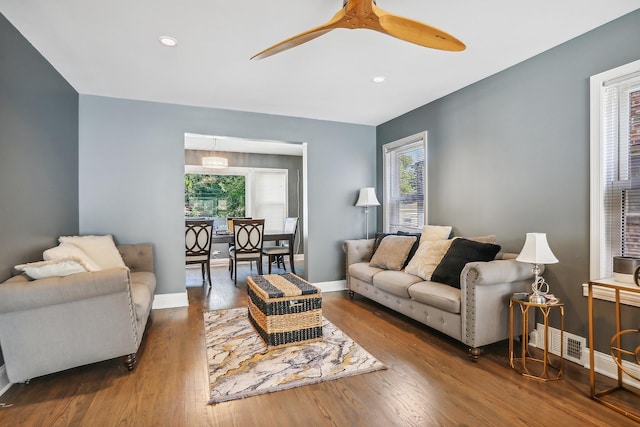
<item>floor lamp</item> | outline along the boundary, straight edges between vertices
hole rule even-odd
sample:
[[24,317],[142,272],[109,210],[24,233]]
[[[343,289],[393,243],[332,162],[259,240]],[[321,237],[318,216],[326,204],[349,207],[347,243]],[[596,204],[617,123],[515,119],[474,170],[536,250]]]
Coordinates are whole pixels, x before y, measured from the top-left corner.
[[368,213],[369,206],[376,206],[380,205],[375,193],[375,189],[372,187],[365,188],[360,189],[359,197],[355,205],[359,207],[364,207],[365,212],[365,216],[366,238],[368,239]]

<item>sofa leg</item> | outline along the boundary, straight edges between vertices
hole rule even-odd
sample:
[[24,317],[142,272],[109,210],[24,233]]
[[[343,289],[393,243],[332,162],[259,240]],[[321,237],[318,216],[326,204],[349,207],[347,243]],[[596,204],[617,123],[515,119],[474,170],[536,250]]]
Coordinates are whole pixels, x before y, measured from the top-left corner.
[[350,299],[353,300],[355,294],[354,291],[349,290],[348,293]]
[[482,351],[480,348],[474,347],[469,349],[469,355],[474,363],[477,363],[479,357],[482,353]]
[[124,364],[129,371],[133,370],[137,362],[137,358],[135,353],[127,355],[124,359]]

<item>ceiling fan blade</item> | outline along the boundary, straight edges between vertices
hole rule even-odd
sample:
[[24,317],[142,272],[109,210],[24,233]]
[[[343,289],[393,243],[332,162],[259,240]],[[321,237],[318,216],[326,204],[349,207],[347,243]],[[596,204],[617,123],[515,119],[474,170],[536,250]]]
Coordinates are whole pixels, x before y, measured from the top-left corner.
[[333,16],[331,20],[324,24],[289,38],[270,47],[254,55],[251,59],[262,59],[295,47],[312,40],[336,28],[344,27],[344,23],[342,22],[345,17],[344,9],[342,9]]
[[416,21],[389,13],[375,6],[373,6],[374,12],[378,17],[378,24],[370,28],[371,29],[390,35],[399,39],[425,47],[449,51],[461,51],[466,48],[465,44],[453,36],[435,27]]

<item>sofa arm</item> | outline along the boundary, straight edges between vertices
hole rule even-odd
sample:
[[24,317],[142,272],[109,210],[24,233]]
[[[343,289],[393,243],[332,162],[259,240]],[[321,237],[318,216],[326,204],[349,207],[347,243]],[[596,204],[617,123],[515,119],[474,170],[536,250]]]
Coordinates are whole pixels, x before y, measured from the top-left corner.
[[[466,264],[461,274],[461,289],[465,284],[478,286],[485,285],[514,282],[533,278],[533,274],[531,264],[520,262],[513,259],[505,259],[501,260],[496,260],[488,262],[471,262]],[[542,274],[544,265],[540,265]]]
[[347,269],[350,264],[361,262],[367,262],[371,259],[375,240],[373,239],[358,239],[356,240],[345,240],[343,243],[343,249],[346,255],[346,263]]
[[125,264],[130,268],[132,272],[137,272],[141,271],[152,272],[154,271],[153,247],[151,243],[143,243],[139,244],[126,244],[118,245],[117,247],[122,257]]
[[533,274],[530,264],[518,262],[513,259],[503,259],[486,262],[468,262],[461,272],[461,299],[462,341],[471,347],[473,356],[477,358],[478,353],[476,348],[509,338],[509,299],[514,292],[525,292],[530,291],[533,280]]
[[99,296],[129,291],[130,282],[128,269],[123,268],[117,268],[100,271],[80,273],[62,277],[52,277],[35,280],[30,280],[24,275],[15,276],[0,284],[0,313],[5,313],[21,311],[86,299]]

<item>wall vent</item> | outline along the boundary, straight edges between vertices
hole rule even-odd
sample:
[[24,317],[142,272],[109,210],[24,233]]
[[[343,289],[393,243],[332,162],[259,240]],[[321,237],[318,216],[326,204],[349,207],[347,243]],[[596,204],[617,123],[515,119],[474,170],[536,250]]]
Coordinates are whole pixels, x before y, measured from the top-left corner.
[[[586,366],[587,355],[586,344],[586,338],[575,335],[570,333],[564,332],[563,337],[563,358],[578,364],[582,366]],[[550,353],[560,356],[560,349],[561,345],[560,338],[560,330],[549,326],[548,331],[549,335]],[[532,334],[532,344],[539,348],[544,348],[544,326],[541,324],[537,324],[537,329]]]

